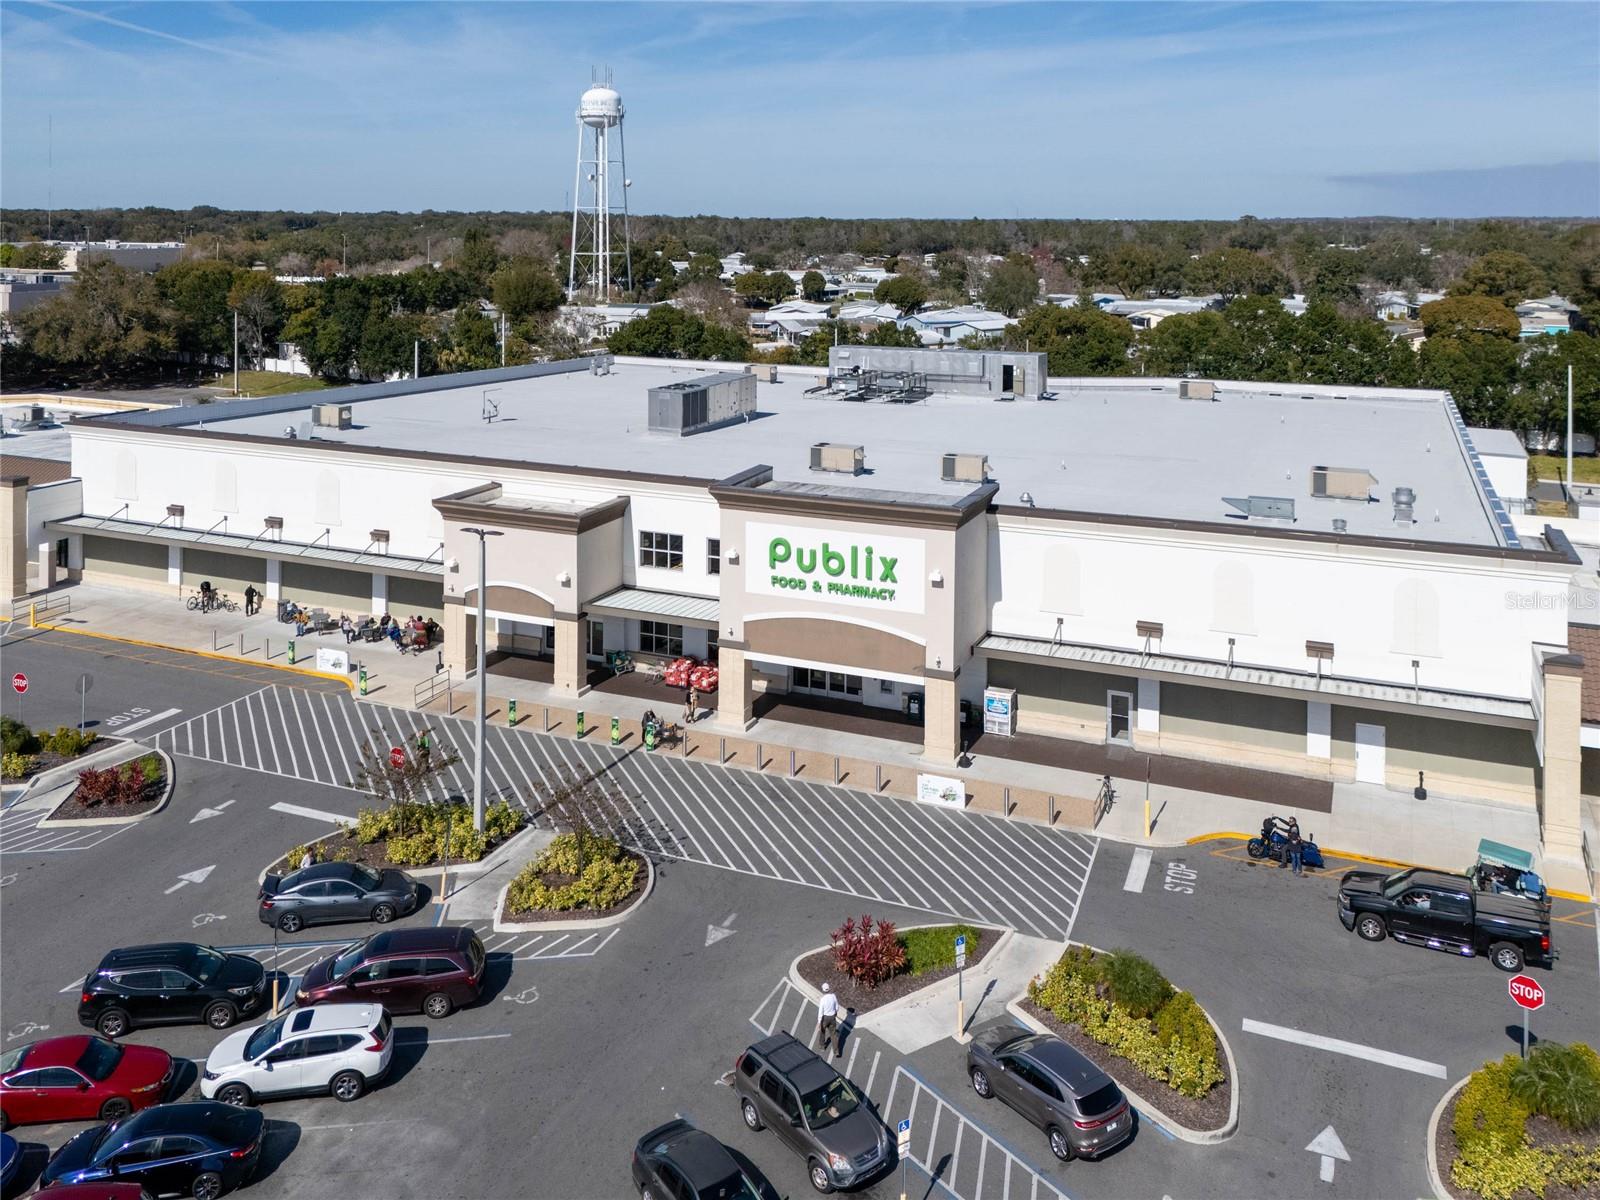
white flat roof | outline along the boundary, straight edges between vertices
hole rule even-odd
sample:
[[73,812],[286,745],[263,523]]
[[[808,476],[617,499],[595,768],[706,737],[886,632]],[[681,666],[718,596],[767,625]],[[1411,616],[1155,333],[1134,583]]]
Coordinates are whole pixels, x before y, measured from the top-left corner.
[[[481,420],[482,385],[452,387],[444,376],[437,390],[356,401],[353,429],[314,431],[319,442],[626,472],[720,480],[760,463],[774,467],[774,480],[842,485],[865,490],[963,497],[974,485],[940,481],[941,456],[954,451],[987,454],[999,504],[1016,505],[1025,491],[1039,508],[1253,526],[1224,498],[1285,497],[1295,500],[1296,522],[1270,525],[1326,534],[1340,517],[1350,534],[1481,545],[1501,544],[1488,502],[1462,450],[1452,409],[1444,392],[1219,383],[1217,402],[1181,400],[1174,380],[1052,380],[1060,399],[1004,403],[984,397],[937,395],[915,404],[847,402],[806,391],[820,382],[814,375],[780,373],[781,383],[758,382],[758,417],[686,438],[647,432],[646,390],[710,373],[704,366],[621,363],[606,376],[577,371],[492,384],[500,418],[490,424]],[[308,394],[308,408],[227,419],[224,405],[197,411],[210,431],[280,438],[286,425],[308,421],[310,403],[342,402],[335,391]],[[1311,498],[1310,471],[1318,465],[1366,469],[1377,479],[1370,502]],[[810,471],[809,448],[816,441],[863,445],[867,473],[856,477]],[[1389,496],[1400,485],[1415,490],[1415,524],[1396,525]]]

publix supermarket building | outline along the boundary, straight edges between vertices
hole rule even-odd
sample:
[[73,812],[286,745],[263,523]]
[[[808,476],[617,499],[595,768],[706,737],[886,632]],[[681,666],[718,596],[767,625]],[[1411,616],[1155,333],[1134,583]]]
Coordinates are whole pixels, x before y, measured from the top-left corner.
[[1399,789],[1415,788],[1539,808],[1550,877],[1582,861],[1581,791],[1596,791],[1600,687],[1584,692],[1583,625],[1568,622],[1580,558],[1558,530],[1517,520],[1500,493],[1519,489],[1525,464],[1498,452],[1505,437],[1467,429],[1446,392],[1150,379],[1049,379],[1042,354],[838,347],[827,370],[590,359],[209,406],[78,419],[69,428],[76,492],[58,493],[48,514],[8,518],[45,570],[173,594],[201,579],[350,613],[423,613],[443,622],[445,662],[464,670],[475,635],[478,539],[464,528],[490,529],[486,602],[491,647],[548,660],[555,689],[578,696],[607,652],[715,657],[722,673],[717,722],[741,730],[763,692],[815,697],[868,714],[914,713],[929,762],[953,762],[987,699],[1008,731]]

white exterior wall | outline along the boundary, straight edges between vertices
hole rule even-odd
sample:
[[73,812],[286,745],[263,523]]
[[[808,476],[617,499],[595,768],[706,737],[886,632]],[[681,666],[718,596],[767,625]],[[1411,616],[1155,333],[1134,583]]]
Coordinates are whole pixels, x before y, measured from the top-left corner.
[[[1331,674],[1409,685],[1417,658],[1421,685],[1523,699],[1532,693],[1532,642],[1565,645],[1567,566],[1506,563],[1494,557],[1432,554],[1411,550],[1088,524],[1065,527],[1000,516],[990,566],[998,575],[990,627],[996,633],[1052,639],[1058,629],[1062,640],[1135,650],[1144,648],[1134,626],[1140,620],[1163,622],[1162,653],[1224,661],[1233,636],[1235,662],[1303,671],[1316,669],[1304,654],[1307,639],[1335,643]],[[1230,620],[1217,621],[1218,567],[1248,585],[1249,601]],[[1397,590],[1406,587],[1415,612],[1417,585],[1437,598],[1437,633],[1397,612]],[[1076,558],[1076,570],[1054,574],[1053,595],[1043,594],[1046,575],[1061,550]]]
[[1527,496],[1527,459],[1501,455],[1484,455],[1480,456],[1486,473],[1497,494],[1502,500],[1514,502],[1517,507]]

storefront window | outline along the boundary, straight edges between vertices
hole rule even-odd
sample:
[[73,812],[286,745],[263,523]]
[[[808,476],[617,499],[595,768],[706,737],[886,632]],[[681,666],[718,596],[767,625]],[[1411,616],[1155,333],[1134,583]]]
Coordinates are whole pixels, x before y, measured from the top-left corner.
[[682,535],[658,532],[639,531],[639,566],[678,570],[682,569],[683,547]]
[[604,623],[596,620],[590,620],[588,624],[588,644],[587,655],[592,658],[604,658]]
[[707,632],[707,651],[706,656],[709,662],[715,663],[719,661],[719,636],[715,629]]
[[861,676],[801,667],[795,667],[793,677],[793,684],[795,688],[836,696],[857,698],[861,696],[863,680]]
[[673,657],[681,656],[683,652],[683,626],[645,620],[640,621],[640,648],[642,652]]

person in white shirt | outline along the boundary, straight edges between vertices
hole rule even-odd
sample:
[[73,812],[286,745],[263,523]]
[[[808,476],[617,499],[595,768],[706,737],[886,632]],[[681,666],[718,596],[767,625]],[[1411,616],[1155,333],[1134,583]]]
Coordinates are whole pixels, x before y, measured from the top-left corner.
[[824,982],[819,1003],[819,1030],[821,1034],[824,1053],[830,1053],[835,1059],[842,1055],[842,1040],[838,1035],[838,1018],[839,1006],[838,999],[828,984]]

